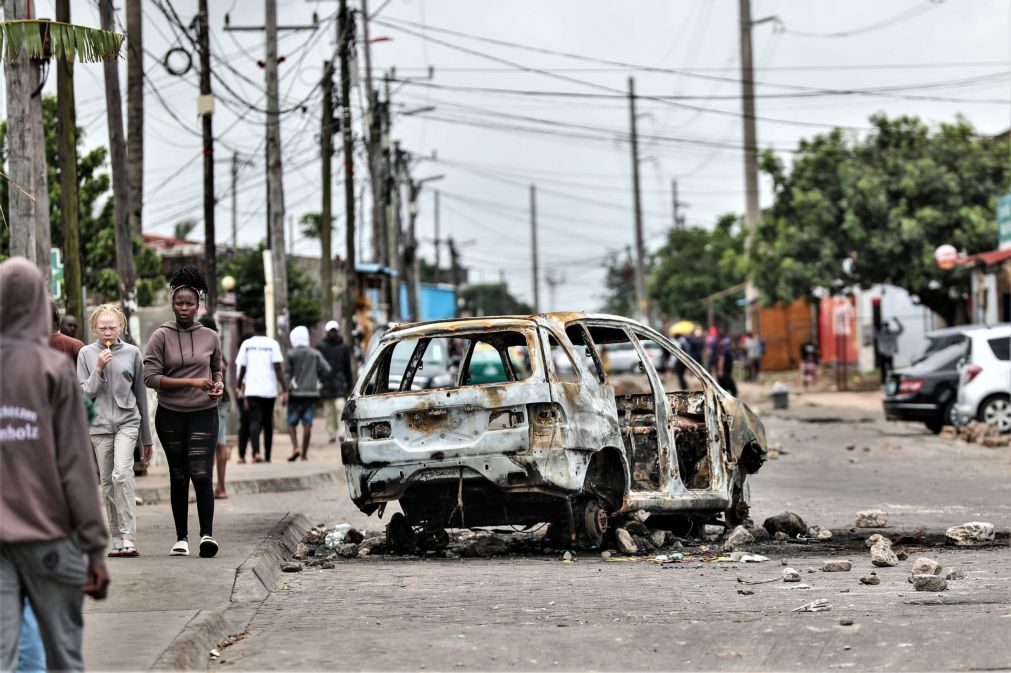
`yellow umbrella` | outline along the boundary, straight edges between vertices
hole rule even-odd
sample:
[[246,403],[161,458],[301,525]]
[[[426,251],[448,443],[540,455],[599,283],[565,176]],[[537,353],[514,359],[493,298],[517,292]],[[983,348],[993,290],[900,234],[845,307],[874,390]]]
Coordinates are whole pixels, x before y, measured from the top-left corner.
[[686,320],[681,320],[671,325],[668,331],[670,336],[691,334],[694,330],[699,328],[699,326],[693,322]]

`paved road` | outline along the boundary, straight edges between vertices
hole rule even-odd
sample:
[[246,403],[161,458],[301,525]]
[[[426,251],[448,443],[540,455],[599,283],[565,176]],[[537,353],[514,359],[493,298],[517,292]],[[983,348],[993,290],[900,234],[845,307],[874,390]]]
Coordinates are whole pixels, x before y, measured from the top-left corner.
[[[1011,668],[1011,554],[1006,550],[911,549],[911,558],[896,568],[875,569],[863,549],[804,548],[784,543],[763,548],[772,561],[761,564],[698,563],[664,567],[648,562],[613,564],[591,554],[566,565],[553,556],[452,560],[373,558],[342,562],[333,570],[308,569],[299,575],[286,575],[254,616],[244,638],[224,649],[213,670],[578,670],[673,669],[784,670],[838,669],[875,670],[990,670]],[[812,523],[839,529],[851,527],[856,510],[881,507],[898,527],[938,529],[976,519],[990,520],[1003,530],[1011,525],[1011,453],[942,441],[912,425],[877,422],[803,422],[789,418],[768,417],[770,443],[780,443],[786,454],[765,466],[752,485],[755,519],[790,508]],[[911,562],[920,554],[966,570],[969,576],[942,594],[916,593],[906,581]],[[784,559],[803,573],[804,589],[779,582],[753,586],[754,595],[738,595],[737,576],[759,579],[778,577]],[[855,568],[849,573],[809,572],[829,557],[852,559]],[[818,598],[829,599],[833,609],[820,613],[795,613],[790,610]],[[882,577],[880,586],[861,586],[858,577],[874,569]],[[826,412],[806,416],[825,421]]]

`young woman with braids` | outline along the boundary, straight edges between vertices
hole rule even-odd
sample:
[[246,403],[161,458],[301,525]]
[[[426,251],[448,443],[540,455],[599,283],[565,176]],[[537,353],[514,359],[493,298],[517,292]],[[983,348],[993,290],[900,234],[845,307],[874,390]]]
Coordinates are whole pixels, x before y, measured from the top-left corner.
[[134,471],[134,452],[139,435],[144,447],[142,462],[146,464],[151,458],[152,444],[141,351],[136,346],[123,342],[120,337],[126,326],[126,317],[118,305],[104,303],[91,313],[89,322],[96,341],[82,348],[77,359],[77,375],[85,395],[93,401],[96,413],[89,432],[98,465],[103,496],[113,544],[109,557],[134,557],[139,555],[136,545],[136,509]]
[[195,320],[201,298],[207,292],[207,282],[196,267],[188,265],[178,270],[169,281],[170,301],[176,319],[161,325],[150,337],[144,360],[144,383],[159,393],[155,427],[169,463],[170,473],[170,498],[177,539],[169,555],[189,556],[188,531],[188,485],[191,480],[195,491],[200,529],[199,553],[201,557],[214,557],[219,547],[213,536],[214,493],[212,480],[215,451],[218,435],[218,402],[224,391],[223,381],[225,365],[217,334]]

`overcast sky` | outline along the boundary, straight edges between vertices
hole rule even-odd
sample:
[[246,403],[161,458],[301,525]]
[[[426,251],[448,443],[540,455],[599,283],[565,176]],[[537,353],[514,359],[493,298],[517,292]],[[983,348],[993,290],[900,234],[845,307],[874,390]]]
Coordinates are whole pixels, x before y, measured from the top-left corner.
[[[720,213],[744,211],[740,111],[738,3],[734,0],[599,1],[370,0],[373,70],[377,77],[394,67],[398,78],[421,78],[434,66],[434,79],[393,84],[394,137],[417,158],[437,153],[438,161],[418,161],[412,170],[414,177],[445,176],[425,186],[418,207],[422,255],[433,258],[433,188],[441,191],[442,236],[453,235],[475,281],[496,281],[502,273],[516,296],[532,299],[528,184],[538,184],[542,310],[593,310],[601,303],[604,258],[634,244],[626,91],[629,74],[635,77],[638,102],[644,226],[648,248],[657,248],[672,220],[671,180],[677,179],[689,225],[711,226]],[[753,0],[752,18],[779,17],[753,28],[759,145],[789,153],[799,140],[839,124],[860,135],[872,113],[915,114],[934,125],[964,115],[981,133],[996,134],[1011,126],[1011,3],[1006,0],[841,0],[837,1]],[[231,91],[215,80],[216,190],[221,197],[216,214],[218,242],[230,241],[229,161],[234,150],[250,161],[239,174],[238,239],[252,245],[265,237],[263,74],[263,33],[223,31],[226,11],[232,26],[263,25],[262,3],[248,0],[211,1],[213,68]],[[146,92],[144,231],[170,235],[176,220],[202,217],[199,120],[196,116],[197,65],[183,78],[169,74],[159,60],[174,46],[187,46],[151,0],[144,0],[144,41],[150,86]],[[295,217],[319,209],[319,81],[323,61],[334,55],[336,1],[279,0],[279,24],[305,25],[318,13],[319,30],[282,32],[281,101],[287,213]],[[78,120],[87,130],[87,146],[107,143],[101,65],[85,64],[76,69]],[[98,26],[98,13],[93,1],[73,0],[73,22]],[[342,251],[344,232],[342,187],[334,189],[337,251]],[[361,137],[360,103],[364,95],[364,57],[359,45],[360,86],[354,95],[356,137]],[[185,23],[196,13],[196,0],[172,0]],[[824,90],[887,89],[872,95],[826,95]],[[295,252],[318,255],[316,241],[296,239]],[[39,16],[54,16],[52,0],[37,1]],[[360,154],[355,158],[359,177],[368,175]],[[544,278],[559,280],[554,300]],[[400,114],[428,106],[436,110],[416,115]],[[769,204],[768,185],[763,182],[762,205]],[[586,58],[568,58],[547,51],[572,53]],[[481,91],[508,88],[525,94]],[[513,48],[493,40],[538,48]]]

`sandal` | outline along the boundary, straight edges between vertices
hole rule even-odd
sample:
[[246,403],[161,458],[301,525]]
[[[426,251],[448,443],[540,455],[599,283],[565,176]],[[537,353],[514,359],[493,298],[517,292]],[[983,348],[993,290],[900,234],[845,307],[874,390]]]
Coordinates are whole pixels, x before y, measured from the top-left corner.
[[293,462],[297,461],[300,457],[301,456],[300,452],[296,451],[287,459],[287,462]]
[[215,492],[214,497],[216,499],[227,499],[229,495],[225,492]]
[[244,458],[240,458],[237,460],[237,464],[246,464],[246,459]]
[[114,547],[108,552],[107,557],[119,557],[123,556],[123,547]]
[[118,556],[123,557],[139,557],[140,555],[138,550],[135,545],[129,545],[121,548]]
[[253,458],[253,462],[256,463],[261,463],[265,461],[259,456],[256,456]]

